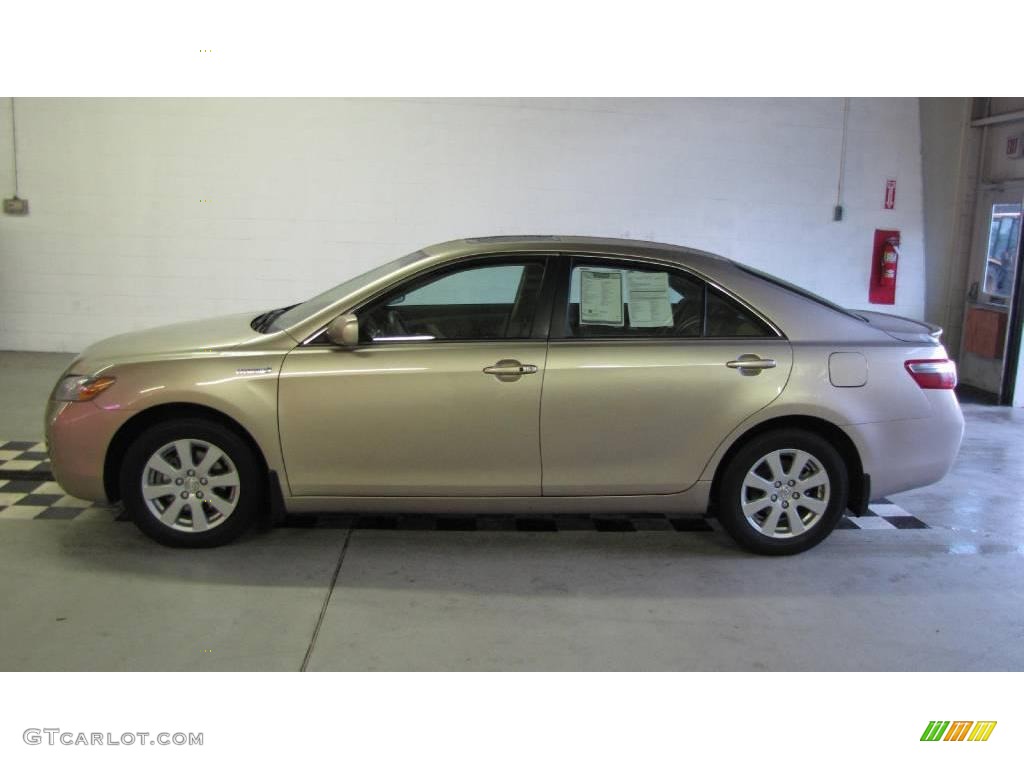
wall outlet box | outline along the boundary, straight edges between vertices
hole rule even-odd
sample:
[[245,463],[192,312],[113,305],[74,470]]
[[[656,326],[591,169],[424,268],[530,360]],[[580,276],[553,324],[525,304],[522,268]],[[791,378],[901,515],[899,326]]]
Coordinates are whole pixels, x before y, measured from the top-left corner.
[[3,211],[5,214],[16,215],[26,215],[28,212],[28,201],[17,197],[6,199],[3,200]]

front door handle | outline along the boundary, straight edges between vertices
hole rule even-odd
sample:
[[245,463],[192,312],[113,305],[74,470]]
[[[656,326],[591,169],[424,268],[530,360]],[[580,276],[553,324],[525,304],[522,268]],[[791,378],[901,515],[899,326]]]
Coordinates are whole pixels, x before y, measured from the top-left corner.
[[496,364],[484,368],[483,373],[497,376],[499,380],[506,381],[515,380],[525,374],[533,374],[538,372],[538,368],[536,365],[519,363],[519,361],[510,359],[499,360]]
[[726,362],[727,367],[739,370],[742,375],[750,376],[759,374],[761,370],[775,368],[777,364],[774,359],[765,359],[753,354],[745,354],[739,356],[737,359]]

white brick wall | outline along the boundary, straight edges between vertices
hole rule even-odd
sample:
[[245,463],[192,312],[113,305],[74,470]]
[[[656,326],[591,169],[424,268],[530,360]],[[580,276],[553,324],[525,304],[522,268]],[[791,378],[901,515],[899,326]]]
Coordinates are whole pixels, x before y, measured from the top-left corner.
[[[99,338],[126,330],[241,310],[259,310],[300,300],[371,266],[432,242],[470,235],[550,232],[634,237],[694,245],[761,267],[850,306],[865,306],[872,234],[876,227],[902,229],[903,244],[896,312],[920,318],[924,308],[919,112],[915,99],[854,99],[850,111],[844,222],[832,223],[841,129],[841,100],[697,99],[462,99],[17,99],[21,196],[31,200],[28,218],[0,217],[0,348],[74,351]],[[0,185],[10,195],[10,113],[0,106]],[[882,210],[885,177],[899,178],[896,211]]]

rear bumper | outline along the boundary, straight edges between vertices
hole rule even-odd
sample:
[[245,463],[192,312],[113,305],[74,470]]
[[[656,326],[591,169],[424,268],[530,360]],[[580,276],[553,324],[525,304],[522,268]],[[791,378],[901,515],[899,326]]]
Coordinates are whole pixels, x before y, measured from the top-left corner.
[[875,498],[928,485],[938,481],[947,474],[957,455],[964,432],[964,419],[954,393],[948,390],[925,390],[931,409],[930,416],[923,418],[849,425],[843,427],[858,449],[865,473],[871,476],[871,496]]
[[132,414],[121,410],[104,410],[92,402],[58,402],[51,399],[46,407],[45,434],[48,453],[55,479],[67,493],[75,497],[101,502],[107,500],[104,484],[104,466],[107,450],[115,433]]

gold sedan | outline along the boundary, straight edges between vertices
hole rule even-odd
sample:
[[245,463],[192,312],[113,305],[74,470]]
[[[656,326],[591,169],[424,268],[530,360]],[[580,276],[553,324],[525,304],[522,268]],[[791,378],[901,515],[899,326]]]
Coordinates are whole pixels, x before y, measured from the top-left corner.
[[69,493],[85,499],[122,501],[144,533],[173,546],[215,546],[237,537],[257,516],[343,511],[464,512],[659,512],[714,514],[742,546],[764,554],[792,554],[820,542],[848,509],[860,513],[872,498],[934,482],[947,472],[958,450],[964,423],[954,393],[955,371],[932,325],[876,313],[848,311],[791,285],[721,257],[676,246],[628,240],[544,236],[476,238],[435,245],[393,261],[293,307],[177,325],[114,337],[84,350],[58,382],[50,399],[45,430],[55,477]]

